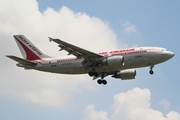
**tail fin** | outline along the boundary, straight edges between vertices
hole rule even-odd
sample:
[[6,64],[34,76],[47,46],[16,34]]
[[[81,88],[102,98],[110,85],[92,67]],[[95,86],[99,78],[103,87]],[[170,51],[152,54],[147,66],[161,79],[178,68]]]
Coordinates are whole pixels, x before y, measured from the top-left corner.
[[29,40],[23,35],[14,35],[15,40],[23,56],[26,60],[40,60],[44,58],[49,58],[51,57],[45,54],[36,46]]

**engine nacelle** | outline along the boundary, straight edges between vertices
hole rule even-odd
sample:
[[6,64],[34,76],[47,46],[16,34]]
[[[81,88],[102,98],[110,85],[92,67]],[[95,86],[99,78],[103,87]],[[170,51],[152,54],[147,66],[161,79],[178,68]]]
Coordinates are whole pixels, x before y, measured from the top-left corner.
[[112,56],[107,58],[103,60],[102,59],[102,64],[105,65],[115,67],[119,66],[123,66],[124,64],[124,57],[122,56]]
[[120,78],[122,80],[124,80],[135,79],[136,75],[136,70],[134,69],[126,69],[128,70],[123,70],[119,72],[116,72],[118,73],[111,77]]

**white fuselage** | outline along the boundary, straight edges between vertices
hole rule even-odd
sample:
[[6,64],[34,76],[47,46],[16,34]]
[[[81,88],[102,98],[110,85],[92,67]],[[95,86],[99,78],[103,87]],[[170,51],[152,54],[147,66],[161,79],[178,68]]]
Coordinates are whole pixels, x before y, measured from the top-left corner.
[[[153,66],[155,65],[163,62],[166,61],[174,56],[174,53],[171,52],[166,50],[166,49],[158,47],[139,47],[137,48],[131,48],[127,49],[115,50],[107,52],[102,52],[98,53],[98,54],[109,57],[114,56],[123,56],[124,58],[124,63],[123,67],[122,65],[111,66],[105,65],[99,65],[95,67],[96,72],[100,72],[98,73],[104,72],[108,72],[120,70],[135,68],[151,66]],[[82,58],[79,59],[75,57],[73,58],[63,58],[56,59],[58,58],[39,60],[34,61],[38,63],[39,64],[35,67],[32,68],[38,70],[43,71],[56,73],[67,74],[83,74],[87,73],[92,70],[90,67],[87,67],[87,68],[81,63],[85,60]]]

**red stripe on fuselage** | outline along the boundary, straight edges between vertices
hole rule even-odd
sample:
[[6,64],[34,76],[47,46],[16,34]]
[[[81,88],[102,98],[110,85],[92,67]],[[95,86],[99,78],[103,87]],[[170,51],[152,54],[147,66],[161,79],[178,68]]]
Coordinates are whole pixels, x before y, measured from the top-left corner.
[[29,60],[41,60],[41,58],[39,57],[34,53],[26,46],[19,40],[15,37],[14,37],[21,45],[25,51],[26,53],[26,59]]

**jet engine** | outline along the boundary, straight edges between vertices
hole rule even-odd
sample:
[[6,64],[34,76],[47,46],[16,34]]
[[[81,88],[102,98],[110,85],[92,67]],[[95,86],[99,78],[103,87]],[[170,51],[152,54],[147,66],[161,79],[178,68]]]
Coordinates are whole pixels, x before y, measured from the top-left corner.
[[122,70],[119,72],[118,72],[114,75],[111,77],[120,78],[122,80],[136,79],[135,78],[136,74],[136,70],[132,69],[128,69],[126,70]]
[[102,61],[102,65],[113,66],[111,67],[116,66],[123,66],[124,64],[124,57],[122,56],[112,56],[107,58],[103,60]]

